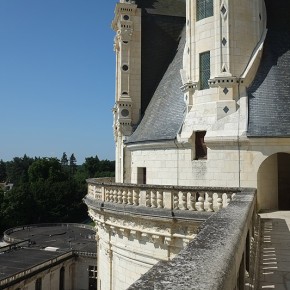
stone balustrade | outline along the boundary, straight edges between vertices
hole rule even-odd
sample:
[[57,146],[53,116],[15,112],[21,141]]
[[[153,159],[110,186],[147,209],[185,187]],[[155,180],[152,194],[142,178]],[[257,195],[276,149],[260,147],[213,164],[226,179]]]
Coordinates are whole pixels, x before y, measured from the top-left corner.
[[173,210],[183,210],[203,212],[216,212],[228,205],[239,190],[238,188],[222,188],[200,187],[172,186],[129,184],[108,183],[98,179],[88,179],[88,193],[87,198],[91,199],[96,201],[122,205],[141,206],[149,208],[153,208]]

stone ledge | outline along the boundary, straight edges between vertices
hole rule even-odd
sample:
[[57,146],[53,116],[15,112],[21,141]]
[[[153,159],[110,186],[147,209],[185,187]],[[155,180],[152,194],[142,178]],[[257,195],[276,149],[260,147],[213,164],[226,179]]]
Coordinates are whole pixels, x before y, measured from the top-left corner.
[[186,210],[172,210],[161,208],[154,208],[142,206],[127,205],[107,202],[99,201],[90,199],[87,197],[83,199],[85,203],[94,209],[99,211],[114,212],[122,213],[124,215],[132,214],[135,215],[142,215],[143,217],[147,216],[152,218],[156,217],[160,218],[175,219],[181,219],[201,221],[207,220],[211,216],[216,213],[212,212],[202,212]]
[[193,241],[171,261],[167,262],[162,261],[158,263],[132,285],[127,290],[157,289],[158,290],[179,290],[183,289],[192,290],[227,290],[234,289],[239,269],[236,265],[240,265],[241,258],[243,251],[250,221],[254,213],[255,199],[255,191],[244,191],[238,194],[228,207],[223,209],[211,217],[202,225],[199,233]]
[[[94,178],[90,178],[85,181],[89,184],[103,186],[109,187],[128,188],[139,188],[143,190],[155,190],[162,189],[163,191],[167,189],[169,190],[184,191],[190,191],[205,192],[209,191],[218,193],[233,192],[238,193],[236,192],[241,192],[241,189],[237,187],[213,187],[191,186],[183,186],[165,185],[143,184],[122,183],[102,182],[98,181],[98,179]],[[252,188],[247,189],[246,187],[244,190],[252,191]]]

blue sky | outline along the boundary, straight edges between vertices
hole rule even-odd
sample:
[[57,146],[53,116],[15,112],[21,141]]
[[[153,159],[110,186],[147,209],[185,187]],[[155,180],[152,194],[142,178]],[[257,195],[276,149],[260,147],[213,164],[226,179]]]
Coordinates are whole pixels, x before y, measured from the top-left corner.
[[115,0],[0,0],[0,114],[1,118],[0,149],[0,159],[7,161],[16,156],[20,157],[26,154],[31,157],[35,156],[60,158],[65,151],[69,157],[74,152],[79,164],[83,163],[85,157],[98,155],[100,159],[114,159],[114,143],[112,129],[112,114],[111,110],[114,104],[114,98],[115,56],[113,50],[113,43],[114,33],[111,28],[111,22],[114,16]]

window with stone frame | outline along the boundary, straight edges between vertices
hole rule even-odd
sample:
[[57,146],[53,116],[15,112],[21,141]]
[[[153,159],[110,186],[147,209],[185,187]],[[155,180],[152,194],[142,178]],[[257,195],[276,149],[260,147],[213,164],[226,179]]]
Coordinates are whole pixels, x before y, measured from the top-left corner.
[[146,184],[147,180],[147,172],[146,167],[138,167],[137,170],[137,183],[140,184]]
[[203,159],[207,159],[207,148],[205,143],[204,138],[206,134],[206,131],[197,131],[199,132],[195,132],[195,158],[196,160]]
[[196,0],[196,17],[197,21],[208,17],[213,16],[213,0]]
[[89,285],[88,290],[97,290],[97,266],[89,266],[88,270],[89,278]]
[[65,268],[63,267],[61,267],[59,275],[60,275],[59,284],[59,290],[64,290],[65,288]]
[[199,60],[200,83],[200,90],[208,89],[209,87],[208,81],[210,78],[210,73],[211,75],[210,68],[210,52],[208,51],[200,54]]
[[37,278],[35,284],[35,290],[42,290],[42,279],[41,278]]

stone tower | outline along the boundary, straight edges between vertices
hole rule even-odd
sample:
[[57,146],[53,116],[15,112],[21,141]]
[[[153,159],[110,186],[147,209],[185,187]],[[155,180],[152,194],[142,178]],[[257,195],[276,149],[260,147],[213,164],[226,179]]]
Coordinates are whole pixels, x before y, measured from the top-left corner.
[[113,110],[114,118],[114,134],[116,146],[116,179],[121,182],[123,181],[123,159],[125,158],[124,153],[123,143],[127,136],[132,135],[132,128],[140,121],[141,95],[140,87],[141,89],[141,13],[134,1],[128,0],[129,1],[124,0],[116,5],[115,14],[115,19],[113,20],[112,27],[116,32],[114,44],[114,49],[116,53],[116,88],[115,105]]
[[[114,111],[115,119],[114,123],[116,146],[116,182],[171,185],[246,186],[259,188],[259,180],[269,180],[263,172],[278,164],[277,153],[289,153],[288,138],[290,134],[290,113],[284,110],[285,104],[289,104],[289,83],[286,79],[289,74],[287,69],[289,46],[287,42],[288,22],[289,10],[287,1],[281,0],[275,5],[263,0],[245,0],[241,1],[215,0],[139,0],[117,3],[116,15],[113,26],[117,33],[115,44],[117,54],[116,103]],[[278,207],[278,198],[265,205],[261,196],[261,207]],[[260,167],[265,160],[273,155],[274,160],[267,160],[271,166],[259,171]],[[276,176],[274,190],[278,194],[278,175],[271,172],[270,176]],[[281,82],[278,92],[274,88],[278,78]],[[267,82],[269,89],[262,87]],[[275,58],[278,65],[275,70]],[[273,97],[267,95],[270,91]],[[275,112],[280,117],[275,118]]]
[[290,5],[289,0],[122,0],[116,6],[113,28],[116,32],[115,42],[116,60],[116,94],[114,112],[114,133],[116,145],[116,183],[93,180],[89,182],[88,206],[90,215],[96,223],[98,235],[98,285],[103,289],[125,289],[159,260],[169,261],[195,237],[198,225],[191,214],[206,210],[211,212],[214,207],[220,208],[231,201],[231,188],[257,188],[257,205],[259,209],[285,209],[290,207],[290,183],[289,179],[290,157]]

